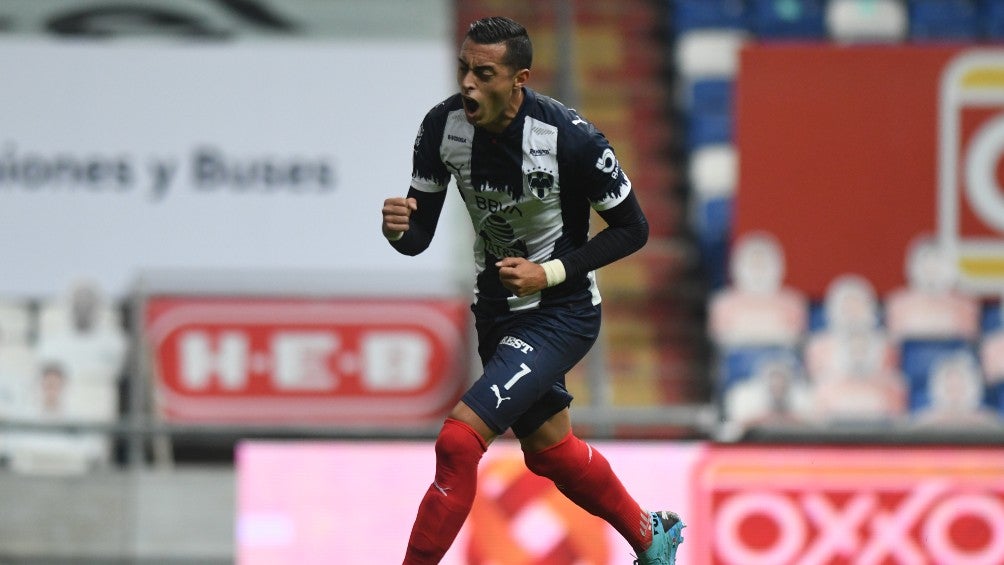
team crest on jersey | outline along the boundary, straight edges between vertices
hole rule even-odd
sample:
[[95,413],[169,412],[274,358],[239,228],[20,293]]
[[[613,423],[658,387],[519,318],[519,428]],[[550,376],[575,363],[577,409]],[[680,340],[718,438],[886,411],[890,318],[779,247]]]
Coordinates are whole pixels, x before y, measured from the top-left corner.
[[526,174],[526,185],[529,193],[537,199],[542,200],[548,196],[554,187],[555,181],[554,175],[545,171],[531,171]]

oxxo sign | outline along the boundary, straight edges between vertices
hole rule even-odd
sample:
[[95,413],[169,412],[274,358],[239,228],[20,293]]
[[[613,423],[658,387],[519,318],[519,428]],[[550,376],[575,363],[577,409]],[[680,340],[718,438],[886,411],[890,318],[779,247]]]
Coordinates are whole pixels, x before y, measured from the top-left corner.
[[169,421],[232,422],[400,423],[437,418],[454,403],[467,377],[466,348],[467,303],[459,300],[423,300],[393,301],[154,298],[148,303],[145,330],[152,348],[158,405],[161,415]]
[[710,563],[753,565],[826,565],[836,563],[871,565],[897,564],[992,565],[1004,562],[1004,455],[997,452],[966,450],[896,450],[893,456],[885,450],[787,449],[769,453],[760,450],[711,448],[694,474],[699,498],[694,521],[706,526],[690,534]]

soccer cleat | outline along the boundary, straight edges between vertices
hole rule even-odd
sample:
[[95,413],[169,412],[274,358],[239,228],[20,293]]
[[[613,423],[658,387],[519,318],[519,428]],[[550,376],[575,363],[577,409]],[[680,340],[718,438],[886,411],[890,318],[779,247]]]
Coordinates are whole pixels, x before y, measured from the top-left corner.
[[682,530],[686,526],[676,513],[666,511],[650,512],[652,520],[653,536],[651,546],[634,560],[635,565],[675,565],[678,546],[684,541]]

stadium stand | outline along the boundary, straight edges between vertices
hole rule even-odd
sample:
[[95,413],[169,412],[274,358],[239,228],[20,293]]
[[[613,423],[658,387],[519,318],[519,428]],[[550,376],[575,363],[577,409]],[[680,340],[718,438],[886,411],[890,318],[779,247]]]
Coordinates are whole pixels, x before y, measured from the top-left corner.
[[[119,388],[127,350],[128,338],[116,307],[109,302],[95,284],[82,279],[72,284],[65,295],[44,300],[39,304],[37,324],[33,321],[32,310],[25,306],[21,316],[10,316],[18,322],[11,327],[23,330],[10,333],[18,339],[0,346],[0,379],[4,384],[0,399],[6,407],[6,417],[24,424],[114,424],[119,418]],[[70,431],[58,428],[52,429],[6,430],[0,443],[0,457],[10,469],[20,472],[57,474],[78,473],[112,464],[112,439],[107,433]],[[37,325],[36,333],[24,331]]]
[[794,346],[800,342],[804,334],[808,317],[808,303],[806,297],[798,290],[784,286],[785,259],[783,249],[771,234],[764,232],[754,232],[744,235],[734,243],[734,251],[730,259],[731,284],[713,293],[709,305],[709,330],[712,341],[719,347],[771,344]]
[[825,11],[826,0],[748,0],[748,10],[749,30],[762,41],[821,39],[826,38]]
[[[739,53],[746,44],[792,41],[873,44],[953,42],[994,42],[1004,35],[1004,3],[991,0],[748,0],[744,2],[701,2],[671,1],[670,24],[680,129],[680,146],[689,200],[688,221],[701,266],[700,275],[708,294],[708,333],[713,358],[709,363],[716,399],[726,423],[734,424],[725,400],[737,385],[750,379],[757,362],[782,355],[797,360],[811,387],[855,354],[871,350],[872,373],[882,373],[887,401],[872,414],[921,426],[949,418],[931,407],[930,395],[943,384],[934,383],[936,368],[961,350],[972,356],[978,353],[978,362],[965,369],[956,357],[954,376],[938,376],[941,380],[962,383],[964,369],[974,372],[983,386],[971,419],[961,418],[980,426],[988,411],[1004,415],[1004,339],[1000,331],[1001,309],[957,290],[937,264],[937,250],[919,242],[907,255],[907,285],[884,296],[877,296],[869,281],[851,274],[834,279],[827,297],[809,302],[800,315],[805,317],[781,344],[735,347],[722,332],[723,319],[743,320],[739,314],[723,315],[726,291],[736,283],[730,262],[740,245],[732,233],[735,201],[742,189],[733,134]],[[831,301],[841,294],[856,305],[868,327],[834,324]],[[743,332],[769,342],[772,324],[766,321],[763,327]],[[964,411],[961,397],[950,410]],[[911,261],[928,263],[925,267],[909,266]],[[868,340],[850,336],[868,332]]]
[[673,25],[674,33],[681,34],[690,30],[711,28],[722,29],[744,29],[746,25],[744,0],[678,0],[669,4],[674,4]]
[[733,144],[718,144],[701,147],[692,152],[688,170],[692,191],[689,211],[692,228],[696,236],[702,272],[711,288],[721,288],[727,281],[726,265],[728,261],[728,252],[730,243],[733,201],[737,184],[737,157]]
[[805,361],[809,377],[814,381],[820,381],[837,365],[839,344],[845,334],[855,331],[869,331],[878,348],[875,353],[880,357],[875,360],[879,368],[886,370],[892,369],[899,364],[896,352],[881,322],[880,306],[873,286],[866,278],[855,274],[845,274],[834,279],[829,285],[821,307],[814,310],[822,313],[819,327],[813,327],[810,322],[810,332],[805,343]]
[[975,0],[911,0],[908,5],[909,9],[909,40],[920,42],[931,41],[975,41],[979,36],[979,3]]
[[830,0],[826,8],[826,24],[828,35],[832,40],[843,43],[890,43],[902,41],[907,37],[909,25],[906,7],[900,0]]

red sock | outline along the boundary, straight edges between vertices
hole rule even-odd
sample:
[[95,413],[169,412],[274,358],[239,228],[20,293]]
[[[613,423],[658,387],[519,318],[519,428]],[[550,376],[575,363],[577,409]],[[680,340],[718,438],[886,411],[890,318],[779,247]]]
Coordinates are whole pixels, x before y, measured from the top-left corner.
[[532,472],[552,480],[563,494],[583,509],[605,520],[619,532],[638,553],[651,546],[652,536],[650,517],[628,493],[602,454],[569,432],[560,442],[537,453],[524,453],[525,464]]
[[436,442],[436,468],[435,479],[420,504],[404,560],[404,565],[433,565],[438,564],[455,539],[471,509],[476,493],[478,464],[487,447],[485,441],[472,427],[458,420],[446,419]]

